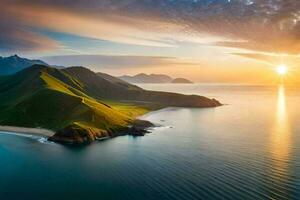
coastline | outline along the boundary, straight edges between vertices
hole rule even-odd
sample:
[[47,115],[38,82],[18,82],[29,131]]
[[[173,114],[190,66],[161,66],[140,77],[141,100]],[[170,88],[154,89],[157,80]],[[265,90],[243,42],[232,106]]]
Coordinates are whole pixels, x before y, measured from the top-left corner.
[[[138,119],[143,116],[152,112],[154,111],[149,111],[151,112],[148,112],[143,115],[137,117],[132,124],[125,129],[123,130],[117,131],[113,133],[112,132],[110,136],[102,136],[95,139],[99,141],[108,139],[114,137],[125,135],[139,136],[143,136],[147,133],[149,133],[149,131],[145,130],[150,127],[154,126],[151,122],[144,120]],[[28,128],[24,127],[10,126],[0,125],[0,132],[9,133],[19,134],[30,135],[46,137],[48,140],[53,141],[52,139],[54,135],[55,137],[56,132],[47,129],[39,128]],[[75,143],[70,143],[66,141],[54,141],[55,142],[67,144],[77,144]]]
[[23,127],[9,126],[0,126],[0,132],[4,132],[19,133],[31,135],[41,136],[50,137],[54,135],[56,133],[50,130],[39,128],[27,128]]
[[[156,127],[157,125],[145,119],[149,115],[164,111],[169,110],[177,109],[179,107],[166,107],[164,108],[150,110],[139,116],[136,116],[133,122],[126,127],[120,130],[110,131],[96,130],[92,129],[84,130],[78,130],[80,129],[75,130],[67,128],[63,129],[59,132],[55,132],[47,129],[39,128],[31,128],[12,126],[0,126],[0,132],[4,132],[28,135],[30,135],[46,137],[48,141],[64,144],[88,144],[96,140],[100,141],[120,136],[128,135],[136,137],[143,136],[151,132],[150,127]],[[78,137],[70,138],[70,132],[74,133],[74,130]]]
[[[105,132],[104,135],[102,131],[98,132],[91,129],[83,131],[77,130],[76,132],[80,133],[82,138],[70,139],[67,132],[72,130],[61,130],[62,135],[50,130],[41,128],[31,128],[12,126],[8,126],[0,125],[0,132],[16,133],[17,134],[30,135],[46,137],[48,141],[51,141],[56,143],[65,144],[88,144],[96,140],[100,141],[120,136],[129,135],[135,137],[145,136],[147,134],[151,133],[151,130],[148,130],[152,127],[156,127],[157,125],[145,119],[149,115],[168,110],[176,109],[178,107],[167,107],[163,108],[151,110],[139,116],[136,116],[133,122],[125,128],[120,130],[116,130],[112,132]],[[92,135],[93,137],[89,139],[86,138],[88,134]],[[81,139],[84,138],[84,140]]]

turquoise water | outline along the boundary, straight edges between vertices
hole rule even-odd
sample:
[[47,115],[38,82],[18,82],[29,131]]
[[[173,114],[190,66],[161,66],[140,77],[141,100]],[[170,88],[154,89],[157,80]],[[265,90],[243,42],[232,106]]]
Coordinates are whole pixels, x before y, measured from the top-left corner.
[[300,193],[300,89],[287,87],[266,86],[170,85],[159,85],[140,85],[145,88],[168,91],[174,91],[189,94],[201,94],[216,98],[229,105],[216,108],[204,109],[170,108],[149,114],[143,118],[162,125],[144,137],[136,137],[124,136],[96,143],[86,147],[73,147],[44,142],[43,138],[35,137],[26,137],[4,133],[0,133],[0,199],[7,199],[131,199],[135,200],[148,199],[185,199],[189,200],[196,199],[300,199]]

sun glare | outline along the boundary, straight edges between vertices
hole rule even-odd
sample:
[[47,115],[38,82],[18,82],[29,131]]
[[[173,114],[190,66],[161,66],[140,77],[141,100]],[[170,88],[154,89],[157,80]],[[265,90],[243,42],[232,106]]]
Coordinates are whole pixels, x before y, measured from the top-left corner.
[[285,75],[286,74],[288,70],[286,65],[279,65],[276,70],[279,75]]

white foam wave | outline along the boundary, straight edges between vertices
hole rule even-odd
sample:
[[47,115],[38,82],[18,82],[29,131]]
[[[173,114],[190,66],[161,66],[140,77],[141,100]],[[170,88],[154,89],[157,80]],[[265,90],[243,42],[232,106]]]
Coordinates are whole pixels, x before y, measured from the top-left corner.
[[53,142],[48,141],[47,137],[40,136],[28,134],[18,133],[13,132],[9,132],[1,131],[0,134],[11,135],[21,137],[29,138],[37,141],[41,143],[43,143],[52,144]]

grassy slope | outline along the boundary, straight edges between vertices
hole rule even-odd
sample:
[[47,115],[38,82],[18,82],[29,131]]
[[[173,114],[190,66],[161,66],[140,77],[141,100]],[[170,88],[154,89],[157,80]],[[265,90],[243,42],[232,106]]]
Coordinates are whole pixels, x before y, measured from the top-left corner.
[[84,85],[85,93],[98,99],[107,99],[116,101],[121,102],[130,102],[136,104],[145,104],[165,107],[169,106],[186,107],[214,107],[220,105],[220,103],[214,100],[209,99],[205,97],[196,95],[185,95],[167,92],[162,92],[150,91],[144,90],[140,88],[125,82],[118,81],[115,77],[107,77],[107,75],[99,74],[98,75],[89,70],[85,68],[79,67],[74,67],[70,68],[64,69],[64,71],[69,73],[74,77],[81,80],[82,84]]
[[[84,128],[92,128],[111,131],[123,128],[133,121],[134,117],[147,111],[145,108],[136,106],[110,102],[114,106],[110,106],[83,93],[83,86],[80,81],[66,73],[50,68],[38,69],[33,73],[35,82],[31,85],[32,79],[27,79],[28,73],[32,74],[32,72],[19,73],[15,76],[3,78],[3,82],[9,83],[14,81],[14,84],[10,84],[11,88],[5,87],[1,87],[5,93],[9,95],[8,101],[4,101],[6,107],[6,111],[0,113],[0,124],[29,127],[42,127],[57,131],[68,126],[78,126]],[[24,90],[19,84],[23,85],[28,85],[33,90]],[[15,82],[16,78],[20,81]],[[1,98],[4,96],[0,93]],[[13,101],[10,99],[16,99]]]

